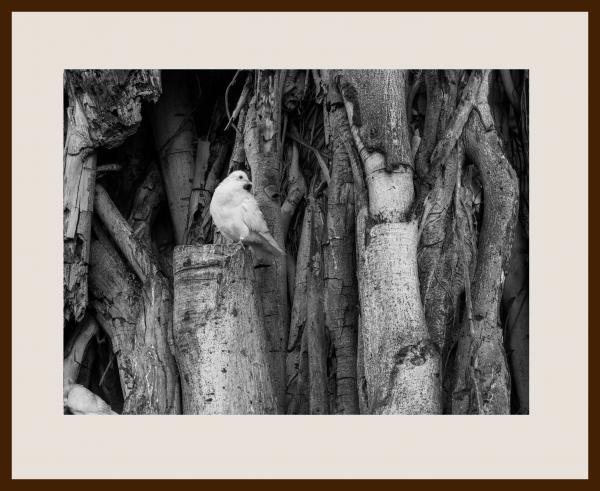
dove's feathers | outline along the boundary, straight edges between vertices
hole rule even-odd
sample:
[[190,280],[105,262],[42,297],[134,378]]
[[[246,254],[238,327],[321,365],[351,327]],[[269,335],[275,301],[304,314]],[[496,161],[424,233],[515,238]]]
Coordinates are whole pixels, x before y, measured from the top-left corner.
[[210,206],[211,215],[216,226],[227,239],[236,242],[240,241],[251,246],[257,252],[264,254],[279,255],[285,255],[284,251],[270,233],[263,215],[254,197],[249,190],[252,186],[246,174],[241,171],[235,171],[226,178],[215,190]]

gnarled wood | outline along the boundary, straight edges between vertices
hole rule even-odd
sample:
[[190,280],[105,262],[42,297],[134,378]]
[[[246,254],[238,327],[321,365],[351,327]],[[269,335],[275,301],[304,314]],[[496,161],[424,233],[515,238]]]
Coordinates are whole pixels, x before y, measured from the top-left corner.
[[513,233],[518,207],[518,185],[515,173],[502,151],[488,104],[490,71],[485,71],[476,104],[478,110],[471,113],[465,131],[465,151],[479,168],[483,183],[485,204],[477,254],[477,263],[471,290],[472,302],[472,313],[467,309],[457,350],[457,379],[452,397],[452,413],[457,414],[510,414],[510,381],[503,344],[502,331],[498,316],[500,301],[510,255]]
[[[98,245],[92,258],[95,305],[99,321],[110,336],[117,356],[122,387],[125,393],[124,413],[135,414],[176,414],[180,412],[179,380],[172,347],[172,296],[170,284],[160,271],[146,244],[137,239],[131,227],[120,214],[102,187],[97,185],[95,207],[103,224],[128,263],[126,266],[100,227],[97,227]],[[130,267],[135,273],[135,279],[129,272]]]
[[143,100],[156,100],[161,91],[160,78],[158,70],[67,70],[65,74],[65,83],[69,96],[69,105],[67,123],[67,132],[64,153],[63,190],[64,289],[64,319],[79,321],[83,318],[87,304],[88,293],[87,274],[90,250],[90,239],[96,171],[96,156],[95,149],[101,146],[111,148],[119,145],[137,130],[141,121],[141,109]]

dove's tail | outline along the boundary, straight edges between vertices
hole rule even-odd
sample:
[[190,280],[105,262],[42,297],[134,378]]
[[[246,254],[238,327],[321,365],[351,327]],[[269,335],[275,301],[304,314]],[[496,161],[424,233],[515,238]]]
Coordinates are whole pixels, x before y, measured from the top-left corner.
[[274,255],[279,255],[283,256],[287,253],[280,247],[276,240],[272,237],[270,233],[259,233],[260,237],[265,240],[263,242],[267,249]]

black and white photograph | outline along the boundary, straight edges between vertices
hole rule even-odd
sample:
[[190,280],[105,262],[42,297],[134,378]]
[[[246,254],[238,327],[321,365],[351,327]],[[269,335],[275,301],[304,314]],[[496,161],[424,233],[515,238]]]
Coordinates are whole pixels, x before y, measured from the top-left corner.
[[65,415],[273,415],[529,415],[529,71],[525,69],[231,69],[69,69],[64,71],[63,268],[63,406]]

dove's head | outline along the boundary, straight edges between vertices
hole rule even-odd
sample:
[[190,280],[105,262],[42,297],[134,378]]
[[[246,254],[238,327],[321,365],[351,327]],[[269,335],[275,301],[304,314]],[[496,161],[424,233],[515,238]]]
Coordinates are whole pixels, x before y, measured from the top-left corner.
[[246,173],[238,170],[231,173],[227,178],[227,179],[232,187],[237,187],[242,188],[247,191],[252,191],[252,184],[248,177]]

